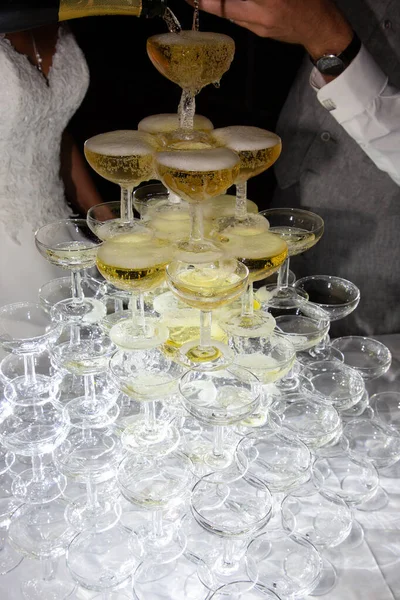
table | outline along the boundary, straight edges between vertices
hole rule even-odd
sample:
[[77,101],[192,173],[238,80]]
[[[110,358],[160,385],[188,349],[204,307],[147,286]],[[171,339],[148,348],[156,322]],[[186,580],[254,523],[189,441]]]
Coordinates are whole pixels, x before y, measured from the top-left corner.
[[[356,511],[356,517],[365,530],[365,539],[359,547],[350,550],[339,547],[328,552],[327,556],[338,570],[338,584],[331,592],[322,597],[326,600],[400,600],[400,460],[396,465],[380,473],[381,484],[389,496],[389,502],[384,509],[374,512]],[[367,384],[370,395],[382,391],[400,391],[400,335],[376,336],[378,340],[385,344],[392,351],[393,359],[391,369],[382,377]],[[23,600],[18,580],[39,574],[40,568],[38,561],[24,559],[18,568],[12,572],[0,578],[0,600]],[[73,600],[88,600],[96,595],[80,589],[69,598]],[[66,569],[64,561],[60,561],[59,570],[61,574]],[[191,600],[184,598],[175,598],[172,600]],[[154,597],[145,600],[159,600]]]

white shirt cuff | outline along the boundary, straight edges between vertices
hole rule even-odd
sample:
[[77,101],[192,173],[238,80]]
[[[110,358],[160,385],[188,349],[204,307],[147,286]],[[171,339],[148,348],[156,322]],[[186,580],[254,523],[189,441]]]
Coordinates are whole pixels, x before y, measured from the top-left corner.
[[330,111],[338,122],[342,123],[365,111],[368,107],[381,93],[387,84],[388,78],[376,63],[365,47],[363,45],[356,57],[340,76],[327,84],[317,69],[313,69],[310,76],[310,83],[317,91],[318,100],[326,109]]

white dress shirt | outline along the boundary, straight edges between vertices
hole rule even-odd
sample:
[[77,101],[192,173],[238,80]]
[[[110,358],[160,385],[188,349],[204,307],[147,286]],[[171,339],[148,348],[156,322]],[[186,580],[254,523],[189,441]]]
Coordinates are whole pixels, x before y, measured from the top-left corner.
[[311,84],[317,92],[318,100],[332,115],[347,132],[360,146],[381,171],[385,171],[400,187],[400,91],[388,83],[388,78],[376,63],[365,47],[362,46],[357,56],[340,76],[327,84],[317,69],[313,69],[310,79]]

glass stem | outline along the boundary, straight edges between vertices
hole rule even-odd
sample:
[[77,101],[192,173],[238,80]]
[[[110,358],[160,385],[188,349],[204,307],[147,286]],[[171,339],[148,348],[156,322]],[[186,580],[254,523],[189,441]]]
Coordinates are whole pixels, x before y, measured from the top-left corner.
[[102,593],[102,600],[111,600],[112,596],[112,592],[109,590],[104,590]]
[[71,281],[72,299],[74,304],[82,304],[84,296],[81,283],[81,272],[78,270],[72,270],[71,273]]
[[32,464],[33,480],[37,482],[38,481],[42,481],[44,477],[43,474],[43,468],[42,455],[33,455],[31,461],[32,459]]
[[45,581],[50,581],[54,579],[55,577],[55,571],[54,564],[52,559],[48,557],[40,559],[41,565],[42,580]]
[[171,190],[169,190],[168,199],[170,204],[177,204],[181,203],[181,199],[180,196]]
[[288,256],[280,267],[278,272],[277,287],[280,289],[285,289],[289,287],[289,264],[290,260]]
[[234,557],[235,541],[232,539],[226,538],[224,542],[223,554],[222,561],[222,567],[224,571],[231,571],[235,569],[236,563]]
[[247,215],[247,181],[239,183],[236,184],[236,198],[235,215],[238,220],[242,220],[246,219]]
[[120,212],[121,221],[126,222],[132,222],[134,217],[133,211],[133,207],[132,196],[133,188],[129,188],[127,187],[121,186]]
[[163,536],[163,512],[160,510],[156,510],[158,511],[153,511],[152,515],[152,519],[153,535],[156,538],[162,538]]
[[90,374],[84,376],[84,392],[86,408],[86,412],[90,413],[94,413],[96,410],[96,393],[94,375]]
[[179,124],[180,129],[186,129],[193,130],[194,125],[195,105],[195,96],[193,92],[189,90],[183,90],[178,108]]
[[140,293],[136,296],[137,306],[137,317],[140,325],[144,330],[145,328],[145,312],[144,297],[144,293],[142,292],[138,292]]
[[8,533],[8,528],[6,527],[1,527],[0,530],[0,552],[3,550],[6,542],[6,540]]
[[144,403],[144,413],[145,425],[146,429],[151,431],[155,429],[156,423],[156,405],[155,401],[152,401]]
[[98,505],[97,486],[93,480],[89,477],[87,480],[86,485],[87,507],[88,505],[89,510],[94,511],[97,507]]
[[225,430],[224,426],[214,426],[213,452],[214,457],[219,457],[223,456],[224,452],[223,446],[225,434]]
[[203,210],[201,204],[197,203],[195,204],[190,204],[191,223],[190,240],[196,242],[201,242],[204,238]]
[[34,385],[36,382],[36,378],[35,365],[34,356],[32,355],[25,355],[23,356],[24,364],[24,372],[25,384],[28,385]]
[[242,316],[253,316],[254,312],[254,293],[253,284],[251,281],[248,286],[246,291],[242,297]]
[[80,328],[79,324],[73,323],[71,323],[70,328],[70,339],[69,346],[72,347],[72,348],[80,343]]
[[310,349],[310,354],[315,357],[316,357],[321,353],[325,351],[328,347],[330,342],[330,338],[329,334],[326,334],[318,344],[314,347]]
[[114,301],[114,312],[118,312],[123,311],[123,300],[120,298],[115,298]]
[[212,315],[211,311],[200,311],[200,347],[205,349],[210,348],[211,344],[211,335]]

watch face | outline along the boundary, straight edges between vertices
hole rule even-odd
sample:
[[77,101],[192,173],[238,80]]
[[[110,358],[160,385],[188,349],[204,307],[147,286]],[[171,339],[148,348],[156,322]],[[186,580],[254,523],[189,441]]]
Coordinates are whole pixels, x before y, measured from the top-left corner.
[[319,71],[324,75],[328,75],[335,76],[340,75],[344,71],[345,67],[344,62],[338,56],[332,55],[325,55],[316,61],[316,66]]

